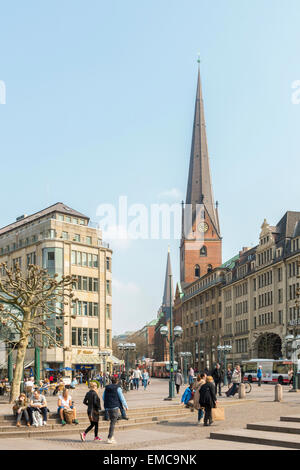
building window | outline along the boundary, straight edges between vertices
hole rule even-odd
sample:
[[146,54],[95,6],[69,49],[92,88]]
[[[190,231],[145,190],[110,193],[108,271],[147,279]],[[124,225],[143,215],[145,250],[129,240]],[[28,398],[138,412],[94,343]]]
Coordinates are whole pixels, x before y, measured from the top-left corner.
[[196,265],[195,268],[195,277],[200,277],[200,269],[199,265]]
[[86,239],[86,243],[90,245],[92,244],[92,237],[91,236],[87,236]]
[[200,256],[207,256],[207,250],[206,246],[203,246],[200,250]]
[[106,306],[106,315],[107,319],[110,319],[111,317],[111,306],[112,305],[108,304]]
[[110,347],[110,330],[106,330],[106,347]]

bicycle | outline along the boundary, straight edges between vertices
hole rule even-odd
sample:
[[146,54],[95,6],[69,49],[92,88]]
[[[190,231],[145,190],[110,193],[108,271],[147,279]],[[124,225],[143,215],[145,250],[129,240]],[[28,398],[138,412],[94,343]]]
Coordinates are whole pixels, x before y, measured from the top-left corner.
[[250,393],[252,389],[252,385],[251,384],[249,381],[245,381],[247,382],[244,382],[245,388],[245,393]]

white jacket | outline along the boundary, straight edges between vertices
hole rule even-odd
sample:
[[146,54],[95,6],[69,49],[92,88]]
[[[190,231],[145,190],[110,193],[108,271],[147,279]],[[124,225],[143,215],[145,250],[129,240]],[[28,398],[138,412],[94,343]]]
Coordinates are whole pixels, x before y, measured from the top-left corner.
[[241,371],[239,371],[236,369],[235,369],[232,375],[232,380],[231,378],[232,383],[237,383],[237,384],[241,383]]

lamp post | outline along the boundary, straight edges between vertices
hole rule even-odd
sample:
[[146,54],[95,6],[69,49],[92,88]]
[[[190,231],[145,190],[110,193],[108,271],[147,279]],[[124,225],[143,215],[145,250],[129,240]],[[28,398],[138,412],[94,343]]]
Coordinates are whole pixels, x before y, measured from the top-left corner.
[[188,383],[187,376],[187,366],[188,358],[192,356],[192,353],[190,352],[180,352],[180,357],[184,358],[183,359],[183,366],[184,380],[184,384],[186,384]]
[[227,367],[226,355],[232,350],[232,346],[230,345],[218,345],[217,347],[219,358],[221,354],[221,352],[223,352],[224,362],[224,385],[227,385],[227,375],[226,371]]
[[181,326],[176,326],[173,331],[172,318],[172,310],[171,308],[170,321],[170,333],[167,326],[162,326],[160,329],[160,334],[169,342],[170,356],[170,370],[169,391],[169,395],[167,399],[171,400],[175,397],[174,374],[174,344],[175,340],[183,335],[183,331]]
[[125,353],[125,366],[126,380],[128,383],[128,371],[129,367],[128,356],[130,351],[135,351],[136,349],[136,344],[134,343],[120,343],[118,344],[118,348],[121,352],[122,350],[122,356],[123,358],[123,353]]
[[293,388],[289,391],[292,392],[297,392],[297,350],[300,349],[300,335],[293,334],[291,333],[285,337],[285,341],[286,345],[291,345],[292,352],[293,372]]
[[104,365],[104,372],[105,374],[103,379],[104,383],[103,385],[105,386],[106,385],[106,381],[107,365],[107,358],[112,355],[110,351],[105,351],[105,350],[103,351],[99,351],[99,356],[102,357]]

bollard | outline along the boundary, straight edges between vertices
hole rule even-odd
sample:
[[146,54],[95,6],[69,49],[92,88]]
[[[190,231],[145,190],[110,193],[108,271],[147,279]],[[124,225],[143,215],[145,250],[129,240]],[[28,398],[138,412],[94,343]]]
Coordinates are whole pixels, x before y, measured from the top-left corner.
[[277,402],[281,402],[283,397],[282,385],[278,384],[276,384],[275,389],[275,397],[274,401]]
[[239,386],[239,399],[244,399],[246,398],[245,389],[245,384],[241,383]]

